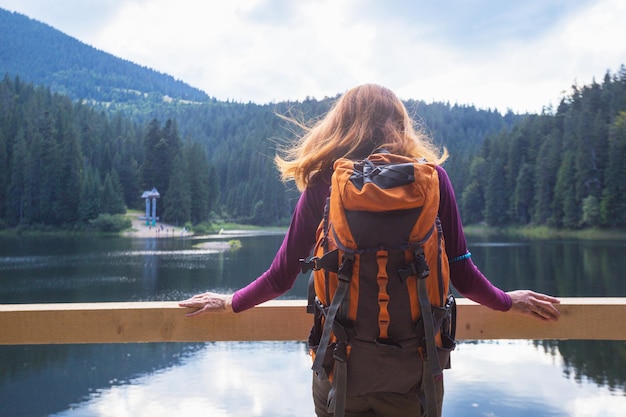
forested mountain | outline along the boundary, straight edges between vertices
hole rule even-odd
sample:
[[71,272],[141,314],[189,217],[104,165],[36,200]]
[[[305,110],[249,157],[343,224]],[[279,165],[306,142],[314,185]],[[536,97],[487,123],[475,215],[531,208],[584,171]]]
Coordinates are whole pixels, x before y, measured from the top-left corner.
[[[157,213],[163,220],[180,225],[207,222],[213,217],[264,225],[287,224],[298,195],[292,184],[282,185],[272,161],[278,145],[293,138],[292,127],[276,115],[298,114],[302,120],[315,119],[327,111],[335,98],[266,104],[221,102],[169,77],[95,50],[43,24],[0,9],[0,71],[8,71],[0,83],[0,226],[15,227],[80,227],[102,214],[122,212],[125,207],[143,209],[142,192],[156,187],[162,196]],[[553,114],[519,115],[444,103],[405,102],[409,110],[440,146],[445,146],[452,155],[445,165],[453,182],[465,222],[485,222],[492,225],[517,224],[547,224],[559,227],[578,227],[586,225],[624,226],[626,215],[625,192],[624,123],[626,70],[614,75],[606,74],[603,83],[574,89]],[[179,99],[172,102],[162,99],[166,95]]]
[[19,76],[22,80],[50,87],[52,91],[67,95],[73,99],[79,99],[102,103],[146,102],[151,101],[158,102],[167,97],[175,99],[203,102],[209,100],[208,95],[204,92],[170,76],[135,64],[98,50],[79,41],[43,23],[31,19],[19,13],[13,13],[0,8],[0,78],[6,73],[13,77]]

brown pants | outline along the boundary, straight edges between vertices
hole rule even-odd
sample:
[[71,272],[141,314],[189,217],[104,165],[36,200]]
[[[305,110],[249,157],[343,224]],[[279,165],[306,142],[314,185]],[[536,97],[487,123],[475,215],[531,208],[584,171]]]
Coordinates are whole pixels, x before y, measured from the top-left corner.
[[[420,397],[417,393],[411,394],[383,393],[373,393],[371,394],[356,396],[348,396],[346,399],[346,406],[345,417],[422,417],[424,413],[421,402]],[[332,385],[326,380],[320,380],[314,373],[312,388],[316,417],[332,417],[334,413],[328,412],[327,405],[328,393]],[[439,417],[441,416],[444,389],[443,384],[443,375],[435,380],[438,402]]]

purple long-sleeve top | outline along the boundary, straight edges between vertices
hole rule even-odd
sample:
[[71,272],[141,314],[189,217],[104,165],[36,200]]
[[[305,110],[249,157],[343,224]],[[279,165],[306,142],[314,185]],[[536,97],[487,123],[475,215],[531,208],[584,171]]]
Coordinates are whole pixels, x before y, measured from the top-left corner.
[[[291,288],[300,271],[299,259],[309,257],[314,246],[316,230],[323,216],[324,205],[329,194],[329,178],[318,177],[304,190],[297,204],[288,230],[280,248],[268,270],[247,286],[234,293],[232,304],[234,312],[240,312],[282,295]],[[507,311],[511,306],[511,299],[508,294],[493,285],[474,264],[470,257],[450,264],[450,277],[452,284],[460,294],[476,302],[496,310]],[[452,185],[446,172],[442,167],[438,166],[440,193],[439,217],[441,221],[445,242],[446,253],[451,260],[468,253],[466,241]]]

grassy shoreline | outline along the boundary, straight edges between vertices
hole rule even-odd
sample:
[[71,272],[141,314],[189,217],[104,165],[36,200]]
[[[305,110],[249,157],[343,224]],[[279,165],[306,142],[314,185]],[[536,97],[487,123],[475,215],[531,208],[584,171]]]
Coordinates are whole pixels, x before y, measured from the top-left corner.
[[532,239],[568,239],[591,240],[626,240],[626,230],[612,230],[595,228],[577,229],[558,229],[545,226],[526,226],[491,227],[483,225],[468,225],[463,227],[466,235],[472,237],[512,237]]
[[[464,225],[465,234],[469,237],[502,237],[536,239],[568,239],[591,240],[626,240],[626,230],[614,230],[595,228],[575,229],[560,229],[543,226],[518,226],[496,227],[474,224],[472,225]],[[133,229],[127,229],[121,232],[105,232],[86,229],[64,229],[60,228],[28,229],[13,228],[0,230],[0,236],[69,236],[74,235],[109,236],[122,236]],[[288,227],[280,226],[258,226],[234,223],[216,222],[210,226],[211,232],[218,233],[221,229],[225,231],[231,231],[235,230],[244,231],[274,232],[279,231],[286,231]],[[142,213],[138,210],[129,210],[124,216],[130,218],[135,218]]]
[[[473,237],[512,237],[532,239],[568,239],[591,240],[626,240],[626,230],[611,230],[595,228],[577,229],[558,229],[545,226],[523,226],[493,227],[482,225],[468,225],[464,227],[465,235]],[[226,224],[220,224],[217,229],[222,228],[225,230],[247,230],[270,231],[286,231],[287,227],[254,226],[231,223]]]

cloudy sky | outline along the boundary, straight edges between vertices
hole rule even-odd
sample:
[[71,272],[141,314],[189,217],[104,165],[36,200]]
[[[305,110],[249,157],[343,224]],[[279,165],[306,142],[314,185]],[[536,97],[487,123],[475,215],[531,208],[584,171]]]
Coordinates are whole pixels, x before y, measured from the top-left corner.
[[277,101],[333,96],[361,83],[374,82],[390,87],[403,99],[416,99],[474,105],[486,109],[540,112],[547,106],[556,106],[573,84],[588,85],[594,78],[600,82],[608,70],[614,75],[626,61],[626,0],[234,0],[228,1],[172,0],[0,0],[0,7],[25,14],[97,48],[180,79],[221,100],[252,101],[260,104]]

